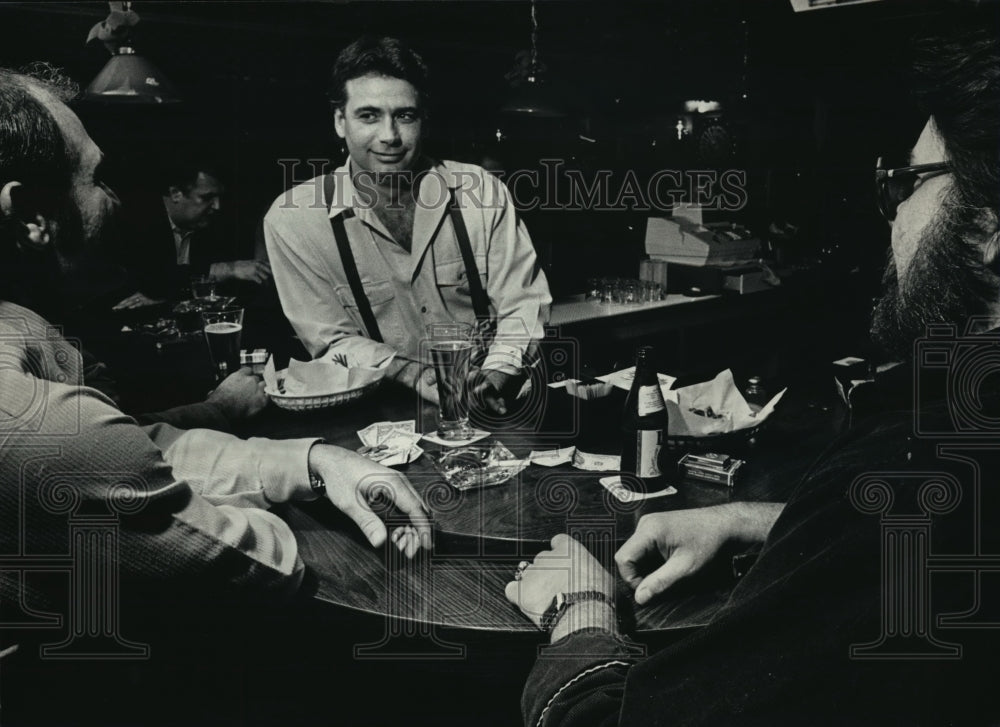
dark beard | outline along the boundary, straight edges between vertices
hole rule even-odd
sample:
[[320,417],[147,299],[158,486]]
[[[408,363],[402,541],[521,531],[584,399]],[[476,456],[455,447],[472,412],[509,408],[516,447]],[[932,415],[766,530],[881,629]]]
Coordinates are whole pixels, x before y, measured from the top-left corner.
[[940,218],[925,229],[909,268],[905,292],[900,290],[895,263],[890,248],[883,280],[884,293],[875,304],[871,328],[871,339],[894,361],[907,361],[912,358],[915,340],[925,335],[928,324],[949,323],[957,326],[959,335],[963,334],[969,317],[985,315],[998,300],[1000,289],[997,276],[982,265],[982,253],[977,244],[983,232],[977,221],[977,211],[946,203]]

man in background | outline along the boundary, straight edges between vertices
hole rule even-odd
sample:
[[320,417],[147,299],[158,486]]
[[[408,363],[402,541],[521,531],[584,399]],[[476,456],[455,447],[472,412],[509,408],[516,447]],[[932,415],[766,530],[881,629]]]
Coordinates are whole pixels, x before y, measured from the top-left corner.
[[158,195],[136,196],[125,200],[120,234],[115,257],[128,271],[137,290],[113,306],[116,310],[137,308],[167,299],[176,300],[189,285],[192,277],[210,277],[220,286],[239,282],[256,288],[270,281],[270,266],[265,260],[238,259],[238,247],[228,240],[219,218],[224,190],[219,174],[212,165],[202,160],[181,157],[166,162],[155,172]]

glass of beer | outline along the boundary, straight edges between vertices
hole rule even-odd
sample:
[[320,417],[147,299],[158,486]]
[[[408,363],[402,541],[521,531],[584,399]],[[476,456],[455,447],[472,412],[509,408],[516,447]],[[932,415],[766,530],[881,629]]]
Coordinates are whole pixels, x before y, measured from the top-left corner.
[[203,311],[201,315],[204,328],[204,333],[218,381],[240,369],[240,348],[244,310],[240,308],[230,308],[217,311]]
[[463,323],[437,323],[426,326],[429,347],[436,375],[439,399],[438,437],[448,440],[462,440],[472,437],[472,430],[469,424],[468,380],[474,345],[472,325]]

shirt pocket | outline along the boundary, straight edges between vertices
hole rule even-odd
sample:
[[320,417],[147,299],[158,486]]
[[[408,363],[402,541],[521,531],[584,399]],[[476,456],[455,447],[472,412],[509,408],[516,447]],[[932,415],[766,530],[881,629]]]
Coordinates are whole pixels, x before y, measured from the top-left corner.
[[[446,305],[459,305],[472,309],[471,291],[467,277],[467,273],[463,259],[435,263],[435,277],[439,292]],[[476,263],[480,273],[480,282],[485,292],[487,283],[486,277],[482,272],[485,264],[485,260],[476,259]]]
[[[362,281],[362,286],[383,337],[387,337],[391,331],[398,329],[393,303],[396,294],[390,281],[370,282]],[[363,323],[358,304],[349,285],[341,285],[336,287],[336,294],[342,305],[363,332],[368,333]]]

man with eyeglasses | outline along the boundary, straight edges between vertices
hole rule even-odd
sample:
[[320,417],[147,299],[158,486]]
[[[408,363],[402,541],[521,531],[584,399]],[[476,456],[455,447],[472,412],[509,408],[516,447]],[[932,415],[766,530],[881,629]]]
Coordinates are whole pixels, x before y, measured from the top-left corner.
[[883,392],[869,412],[856,412],[853,428],[815,463],[786,504],[742,503],[646,515],[614,557],[620,575],[641,605],[698,572],[723,553],[759,550],[755,561],[710,623],[644,660],[619,633],[613,577],[578,541],[561,534],[531,563],[523,561],[505,590],[509,599],[551,636],[552,645],[541,652],[521,700],[526,724],[568,727],[591,725],[844,724],[997,724],[1000,704],[992,675],[1000,639],[1000,585],[995,568],[1000,532],[992,523],[998,508],[996,438],[1000,430],[999,334],[1000,296],[1000,22],[993,11],[956,20],[957,27],[918,45],[919,96],[929,116],[906,166],[889,168],[880,160],[875,171],[881,209],[891,224],[891,253],[885,275],[886,291],[874,310],[872,336],[894,359],[907,361],[878,385]]

